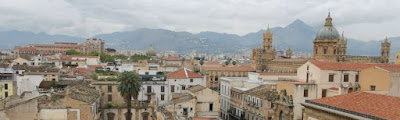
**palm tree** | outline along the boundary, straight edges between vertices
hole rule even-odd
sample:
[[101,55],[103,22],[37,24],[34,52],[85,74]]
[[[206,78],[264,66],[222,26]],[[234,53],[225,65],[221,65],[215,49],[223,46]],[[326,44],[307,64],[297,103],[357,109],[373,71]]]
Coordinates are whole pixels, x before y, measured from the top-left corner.
[[137,99],[142,85],[141,83],[141,79],[136,73],[132,72],[124,72],[118,76],[117,81],[120,83],[118,87],[118,91],[119,91],[122,97],[124,97],[125,102],[127,103],[127,107],[126,120],[131,120],[132,116],[131,109],[132,96],[136,101]]

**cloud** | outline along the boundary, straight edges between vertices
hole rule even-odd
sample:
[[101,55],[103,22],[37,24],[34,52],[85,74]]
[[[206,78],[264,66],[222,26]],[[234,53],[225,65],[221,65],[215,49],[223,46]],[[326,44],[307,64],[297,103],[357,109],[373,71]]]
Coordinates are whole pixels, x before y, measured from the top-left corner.
[[398,29],[400,25],[396,22],[400,20],[398,15],[400,10],[397,6],[400,2],[395,0],[377,1],[379,0],[329,0],[325,1],[317,0],[214,0],[164,0],[160,1],[146,0],[69,0],[62,1],[56,0],[1,0],[0,6],[0,30],[20,30],[38,32],[44,32],[52,34],[62,34],[83,37],[88,37],[98,34],[132,30],[145,27],[150,28],[159,28],[177,31],[186,31],[194,33],[205,31],[212,31],[224,33],[230,33],[242,35],[262,29],[265,29],[268,24],[272,27],[282,26],[283,27],[289,24],[296,19],[300,19],[313,26],[322,26],[328,11],[330,8],[332,14],[335,26],[340,31],[344,31],[348,37],[364,40],[375,40],[384,38],[384,36],[400,36]]

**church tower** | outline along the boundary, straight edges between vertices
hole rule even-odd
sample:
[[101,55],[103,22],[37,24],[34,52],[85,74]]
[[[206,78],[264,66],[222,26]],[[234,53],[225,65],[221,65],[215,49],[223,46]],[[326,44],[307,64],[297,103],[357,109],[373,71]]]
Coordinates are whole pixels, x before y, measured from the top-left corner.
[[323,59],[327,61],[337,61],[338,52],[341,47],[338,46],[340,41],[340,36],[338,32],[332,23],[332,19],[330,15],[330,13],[328,13],[328,15],[325,21],[324,27],[319,30],[315,38],[314,43],[314,47],[313,58],[318,59]]
[[383,63],[387,63],[389,62],[390,54],[390,47],[391,43],[389,42],[387,36],[385,39],[381,44],[381,62]]
[[291,58],[293,55],[293,51],[289,48],[290,49],[286,50],[285,54],[286,56],[284,57],[288,58]]
[[272,32],[271,34],[270,29],[268,25],[267,31],[264,33],[263,38],[263,47],[265,51],[272,51]]
[[342,34],[338,44],[338,50],[336,51],[338,55],[346,55],[347,47],[347,40],[344,36],[344,32],[342,32]]

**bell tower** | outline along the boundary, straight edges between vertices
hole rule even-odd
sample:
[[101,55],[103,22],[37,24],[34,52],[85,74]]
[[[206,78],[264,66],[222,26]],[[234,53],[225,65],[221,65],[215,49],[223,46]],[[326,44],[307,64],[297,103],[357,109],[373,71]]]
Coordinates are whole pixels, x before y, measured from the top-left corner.
[[269,25],[266,31],[263,36],[263,49],[266,51],[272,51],[272,33],[270,31]]
[[390,47],[391,43],[389,42],[387,36],[385,39],[381,44],[381,62],[383,63],[387,63],[389,62],[390,54]]

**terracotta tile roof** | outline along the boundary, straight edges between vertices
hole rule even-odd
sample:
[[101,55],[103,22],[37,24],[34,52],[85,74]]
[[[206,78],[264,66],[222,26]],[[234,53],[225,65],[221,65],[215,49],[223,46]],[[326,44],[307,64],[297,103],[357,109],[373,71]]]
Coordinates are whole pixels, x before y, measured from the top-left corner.
[[255,71],[255,69],[253,67],[249,66],[236,66],[234,67],[204,67],[205,70],[214,70],[229,71]]
[[319,68],[323,70],[342,70],[355,71],[359,71],[363,69],[379,65],[383,65],[381,64],[363,63],[352,63],[334,62],[326,62],[315,60],[311,60],[308,62],[310,62]]
[[298,74],[296,73],[279,73],[265,72],[261,72],[260,75],[268,76],[269,75],[276,75],[289,76],[295,76]]
[[207,88],[206,87],[199,85],[194,85],[196,86],[191,86],[193,87],[188,88],[188,92],[189,91],[193,93],[195,93],[203,90]]
[[253,88],[244,92],[245,94],[255,96],[262,99],[271,100],[278,97],[278,93],[274,91],[270,85],[260,85],[260,86]]
[[164,60],[169,61],[180,61],[182,60],[176,57],[169,57]]
[[339,91],[339,88],[335,87],[332,87],[328,89],[332,90]]
[[181,94],[175,98],[172,98],[171,101],[173,103],[177,103],[186,102],[186,101],[194,99],[195,97],[188,93],[185,93]]
[[352,111],[371,115],[382,118],[396,120],[400,120],[400,98],[398,97],[370,93],[364,92],[354,92],[356,93],[352,93],[348,94],[325,98],[312,100],[314,102],[348,110]]
[[166,78],[168,79],[171,78],[183,79],[188,78],[202,78],[204,77],[200,74],[193,72],[188,69],[184,68],[182,68],[178,70],[171,73],[167,74]]
[[386,70],[390,72],[400,72],[400,65],[390,64],[384,64],[386,65],[382,65],[376,66],[376,67]]

